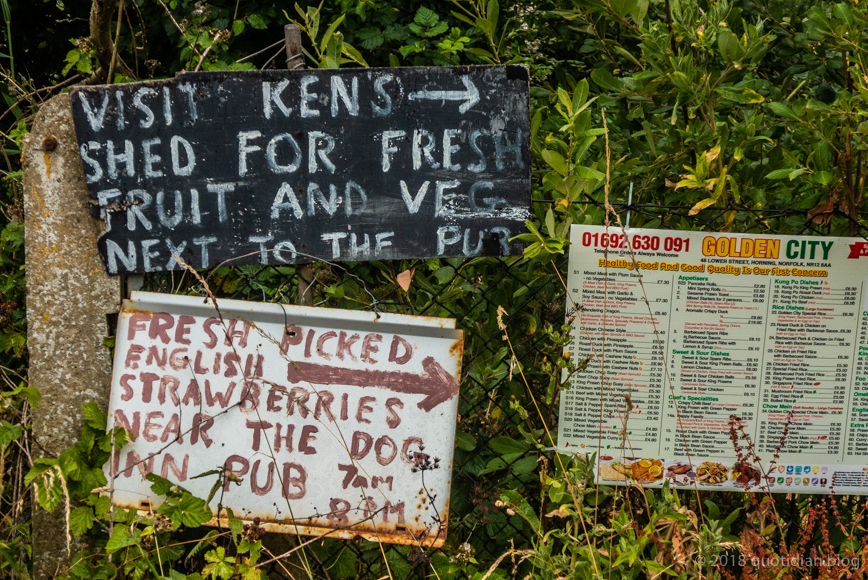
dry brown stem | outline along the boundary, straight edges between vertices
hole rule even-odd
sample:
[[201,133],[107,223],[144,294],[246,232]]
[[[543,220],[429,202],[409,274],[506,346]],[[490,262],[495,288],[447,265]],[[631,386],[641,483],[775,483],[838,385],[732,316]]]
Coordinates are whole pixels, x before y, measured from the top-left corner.
[[[106,82],[109,71],[112,67],[112,57],[114,50],[114,44],[112,37],[111,24],[115,6],[115,0],[93,0],[90,18],[90,33],[99,66],[95,72],[83,84],[100,84]],[[114,71],[124,76],[132,78],[136,76],[119,55],[114,66]]]

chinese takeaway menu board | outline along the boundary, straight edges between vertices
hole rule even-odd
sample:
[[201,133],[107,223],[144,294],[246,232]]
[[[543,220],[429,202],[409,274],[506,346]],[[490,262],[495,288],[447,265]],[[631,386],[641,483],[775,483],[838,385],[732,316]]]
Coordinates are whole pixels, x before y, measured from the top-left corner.
[[[585,371],[576,373],[561,398],[558,449],[563,452],[597,453],[597,476],[602,483],[660,485],[667,479],[672,485],[725,490],[758,490],[766,486],[775,492],[868,494],[868,241],[853,238],[755,235],[637,229],[572,226],[567,305],[568,318],[574,317],[570,352],[577,360],[593,356]],[[761,462],[745,461],[750,439]]]

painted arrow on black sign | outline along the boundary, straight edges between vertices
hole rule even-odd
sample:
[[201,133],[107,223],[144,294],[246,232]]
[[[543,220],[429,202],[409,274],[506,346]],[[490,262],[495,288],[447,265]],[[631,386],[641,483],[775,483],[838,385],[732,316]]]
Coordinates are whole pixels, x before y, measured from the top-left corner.
[[459,107],[459,112],[463,114],[480,101],[480,93],[472,81],[468,77],[463,77],[462,80],[466,89],[465,91],[455,90],[426,90],[410,93],[409,100],[436,100],[465,101]]
[[418,403],[418,407],[427,412],[458,394],[459,388],[458,382],[432,357],[427,357],[421,362],[424,372],[420,374],[409,372],[350,369],[305,362],[289,362],[288,367],[287,379],[294,384],[304,381],[317,385],[347,385],[361,387],[373,387],[385,389],[400,393],[428,395],[425,399]]

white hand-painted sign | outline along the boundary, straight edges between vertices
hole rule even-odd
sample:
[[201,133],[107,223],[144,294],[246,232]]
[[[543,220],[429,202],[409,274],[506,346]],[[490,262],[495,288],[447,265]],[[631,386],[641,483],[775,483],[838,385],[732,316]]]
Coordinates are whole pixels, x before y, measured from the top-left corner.
[[200,473],[225,467],[224,489],[210,504],[215,511],[218,501],[247,518],[259,517],[267,529],[281,532],[369,538],[398,543],[439,546],[445,541],[464,332],[454,329],[456,320],[222,300],[216,306],[207,298],[135,292],[124,305],[119,317],[110,408],[110,426],[122,426],[135,438],[104,467],[117,505],[145,509],[157,502],[144,475],[152,472],[175,482],[201,497],[207,497],[214,478],[193,479]]

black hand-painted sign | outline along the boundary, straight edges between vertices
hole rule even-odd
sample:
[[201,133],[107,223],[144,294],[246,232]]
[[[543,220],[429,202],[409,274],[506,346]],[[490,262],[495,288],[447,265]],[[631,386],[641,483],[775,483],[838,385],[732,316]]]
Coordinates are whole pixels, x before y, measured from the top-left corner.
[[232,264],[281,264],[323,259],[348,261],[519,254],[521,245],[508,239],[524,231],[524,221],[530,218],[530,177],[528,71],[522,66],[189,73],[165,81],[71,89],[73,116],[88,186],[108,230],[99,243],[110,274],[178,269],[176,257],[196,267],[208,267],[232,259]]

